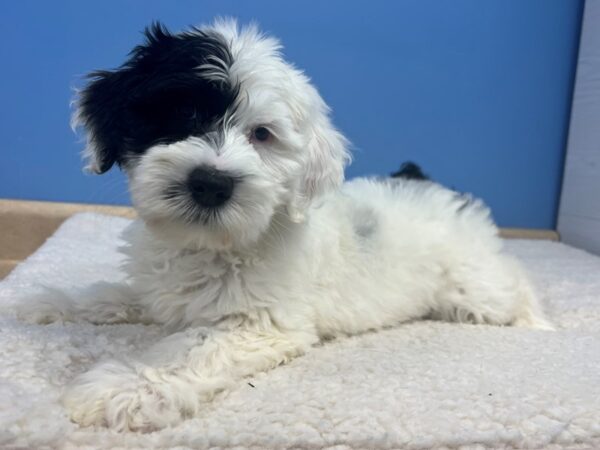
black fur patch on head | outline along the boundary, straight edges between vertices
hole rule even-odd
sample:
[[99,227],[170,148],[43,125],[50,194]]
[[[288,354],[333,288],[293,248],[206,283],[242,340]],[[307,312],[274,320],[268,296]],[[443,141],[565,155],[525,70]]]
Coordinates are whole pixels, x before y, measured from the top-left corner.
[[227,72],[233,61],[227,44],[219,34],[194,28],[187,32],[172,35],[161,23],[155,23],[144,31],[146,39],[144,43],[134,48],[125,63],[116,70],[92,72],[89,76],[90,82],[80,94],[79,105],[79,118],[88,131],[99,164],[98,173],[106,172],[115,162],[120,165],[130,158],[142,153],[153,145],[176,142],[191,136],[199,136],[214,128],[234,102],[239,88],[230,81]]
[[392,178],[400,178],[416,180],[428,180],[430,179],[427,175],[423,173],[420,167],[416,164],[410,161],[407,161],[402,164],[399,170],[391,175]]

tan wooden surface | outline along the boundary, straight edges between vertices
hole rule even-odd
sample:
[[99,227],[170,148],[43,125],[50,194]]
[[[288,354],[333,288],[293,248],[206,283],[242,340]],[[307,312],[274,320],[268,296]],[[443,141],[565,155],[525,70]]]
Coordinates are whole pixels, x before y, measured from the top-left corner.
[[47,202],[12,200],[0,199],[0,278],[4,277],[20,262],[36,250],[60,225],[66,219],[77,212],[90,211],[133,218],[136,214],[132,208],[115,206],[78,204]]

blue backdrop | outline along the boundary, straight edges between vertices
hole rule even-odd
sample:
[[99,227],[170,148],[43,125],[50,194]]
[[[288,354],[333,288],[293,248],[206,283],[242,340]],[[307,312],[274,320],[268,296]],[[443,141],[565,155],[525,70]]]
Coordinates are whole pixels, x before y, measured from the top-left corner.
[[583,1],[576,0],[510,0],[288,1],[166,1],[150,0],[54,1],[4,1],[0,15],[1,37],[0,197],[11,198],[102,203],[128,203],[126,184],[117,169],[101,177],[82,174],[79,153],[83,146],[69,128],[69,103],[73,88],[82,84],[81,76],[93,69],[119,66],[130,48],[141,40],[139,30],[156,18],[174,29],[211,20],[216,15],[234,15],[244,22],[255,20],[265,29],[283,40],[288,58],[307,71],[334,110],[335,122],[354,144],[355,160],[346,175],[388,174],[407,158],[416,161],[434,178],[459,190],[472,192],[488,201],[500,225],[551,228],[555,226]]

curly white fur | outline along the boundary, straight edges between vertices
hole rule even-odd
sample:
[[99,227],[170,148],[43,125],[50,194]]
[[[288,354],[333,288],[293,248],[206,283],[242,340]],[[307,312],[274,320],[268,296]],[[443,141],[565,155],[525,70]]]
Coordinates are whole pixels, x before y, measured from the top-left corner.
[[[148,431],[172,425],[195,414],[218,393],[232,389],[245,377],[283,364],[326,339],[360,333],[423,318],[549,329],[526,275],[514,260],[502,253],[500,239],[486,207],[479,201],[463,197],[430,181],[358,179],[340,186],[348,156],[345,139],[330,123],[326,106],[306,77],[279,58],[277,41],[261,36],[253,27],[240,31],[232,22],[217,22],[212,29],[224,36],[235,59],[230,72],[247,93],[221,140],[209,135],[152,147],[126,168],[135,205],[142,219],[126,232],[127,284],[100,283],[84,290],[75,299],[52,289],[42,298],[23,304],[21,315],[28,320],[43,323],[58,320],[86,320],[95,323],[141,322],[162,324],[174,333],[135,360],[107,360],[72,381],[62,399],[73,420],[83,425],[104,425],[120,430]],[[220,170],[244,174],[230,202],[214,223],[190,223],[188,203],[163,198],[164,189],[198,165],[210,165]],[[256,124],[267,124],[275,137],[270,143],[252,143],[246,136]]]

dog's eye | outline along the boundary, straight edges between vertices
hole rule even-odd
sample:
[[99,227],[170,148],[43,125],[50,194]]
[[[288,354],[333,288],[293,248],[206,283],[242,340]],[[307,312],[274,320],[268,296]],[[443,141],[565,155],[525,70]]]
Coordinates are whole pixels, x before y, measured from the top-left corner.
[[255,128],[252,132],[252,139],[256,141],[262,142],[266,142],[270,139],[271,135],[270,131],[265,127],[260,126],[260,127]]
[[196,118],[197,111],[194,105],[186,104],[182,105],[179,105],[175,107],[174,111],[177,116],[184,119],[192,119]]

